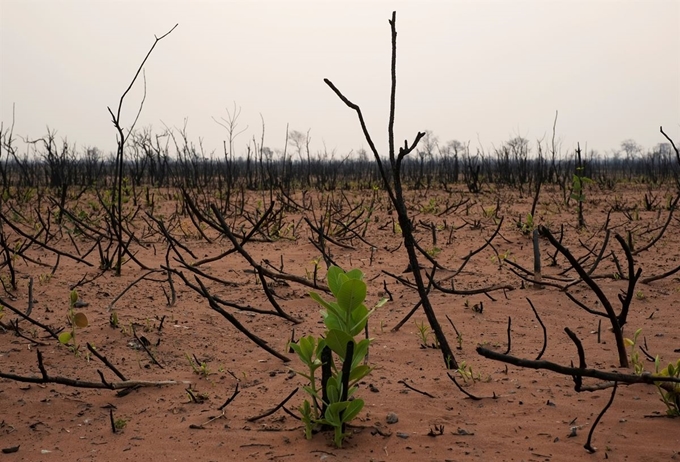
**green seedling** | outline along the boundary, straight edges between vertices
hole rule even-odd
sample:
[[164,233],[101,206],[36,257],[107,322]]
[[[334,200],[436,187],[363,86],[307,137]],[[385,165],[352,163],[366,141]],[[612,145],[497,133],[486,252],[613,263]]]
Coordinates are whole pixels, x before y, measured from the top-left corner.
[[[356,417],[364,405],[364,401],[353,396],[357,390],[357,383],[371,372],[372,368],[364,363],[372,339],[357,339],[363,332],[369,318],[373,311],[385,303],[386,299],[381,300],[373,309],[369,310],[364,303],[366,295],[366,284],[363,280],[363,273],[357,269],[346,272],[335,266],[331,266],[327,273],[327,282],[335,300],[327,301],[314,291],[309,295],[323,307],[321,313],[326,330],[323,336],[316,338],[310,335],[289,344],[307,370],[295,371],[307,380],[307,384],[303,388],[309,397],[299,408],[305,428],[306,438],[311,439],[314,428],[318,426],[334,429],[334,444],[341,448],[343,440],[349,435],[345,432],[345,425]],[[317,378],[318,369],[322,369],[321,382]]]
[[581,202],[585,201],[584,186],[593,182],[593,180],[587,177],[583,176],[584,167],[578,167],[575,174],[573,174],[572,181],[572,192],[570,197],[576,201]]
[[199,361],[194,354],[193,359],[188,353],[184,353],[187,359],[195,374],[199,375],[203,377],[207,378],[211,373],[207,364],[205,361]]
[[112,328],[118,328],[120,324],[118,316],[116,311],[112,311],[110,314],[109,319],[109,323]]
[[427,253],[430,257],[435,258],[442,252],[441,248],[435,246],[428,250],[427,249]]
[[639,353],[636,349],[638,338],[643,328],[640,328],[636,330],[632,339],[628,338],[624,339],[625,344],[630,347],[631,351],[630,356],[631,364],[633,365],[635,373],[639,375],[644,371],[644,364],[640,358]]
[[[583,213],[583,202],[585,201],[584,188],[585,184],[592,183],[593,181],[583,175],[584,167],[577,167],[572,179],[572,192],[570,197],[578,202],[578,225],[579,229],[585,227],[585,223]],[[580,162],[580,150],[579,152],[579,164]]]
[[646,298],[643,292],[644,291],[637,291],[636,294],[636,298],[639,300],[644,300]]
[[41,285],[50,282],[52,275],[51,273],[46,273],[48,274],[41,274],[39,277],[39,282]]
[[[668,416],[675,417],[680,417],[680,383],[664,382],[654,382],[660,395],[662,401],[667,408],[666,412]],[[636,330],[632,339],[628,338],[624,339],[625,343],[631,348],[630,358],[636,374],[641,375],[645,372],[644,368],[644,364],[636,350],[637,341],[642,329],[640,328]],[[657,354],[655,358],[655,375],[666,377],[671,377],[680,378],[680,359],[677,360],[675,364],[669,363],[667,367],[660,369],[660,358]]]
[[401,226],[397,223],[395,222],[393,225],[393,230],[394,234],[400,235],[402,234],[402,230]]
[[435,214],[439,212],[439,209],[436,198],[430,198],[427,204],[421,207],[421,213],[426,214]]
[[311,260],[312,265],[313,263],[313,268],[312,272],[311,272],[305,268],[306,278],[308,280],[316,280],[316,278],[320,265],[323,260],[322,255]]
[[531,213],[527,213],[525,221],[523,223],[520,219],[517,223],[517,225],[520,230],[522,234],[527,235],[531,234],[534,231],[535,227],[533,216]]
[[498,262],[500,267],[500,265],[502,265],[505,260],[509,259],[511,255],[511,251],[507,250],[506,252],[496,255],[491,256],[490,258],[492,262]]
[[[79,347],[76,338],[76,328],[84,328],[88,326],[88,321],[87,317],[84,313],[75,311],[75,306],[79,298],[77,291],[75,289],[70,292],[70,305],[67,314],[67,320],[71,328],[70,331],[63,331],[58,337],[60,343],[64,345],[69,345],[72,351],[77,354]],[[72,341],[71,345],[68,344]]]
[[116,430],[120,430],[124,429],[128,422],[127,421],[127,420],[120,418],[114,420],[114,426]]
[[497,208],[494,206],[490,206],[492,207],[483,208],[483,211],[484,217],[489,218],[495,217]]
[[473,383],[482,379],[479,373],[474,373],[471,365],[467,365],[466,361],[462,361],[459,365],[457,371],[465,383],[468,383],[468,379]]
[[421,344],[421,348],[428,348],[439,349],[440,347],[436,337],[430,343],[430,338],[432,335],[430,328],[424,321],[421,321],[419,325],[417,321],[414,322],[418,330],[417,335],[419,339]]
[[430,326],[425,325],[424,321],[421,321],[419,325],[417,321],[414,321],[415,324],[418,330],[417,334],[419,338],[421,345],[426,346],[427,346],[429,334],[428,335],[429,327]]
[[[667,406],[666,415],[674,417],[680,417],[680,383],[669,383],[655,382],[655,384],[661,396],[661,401]],[[666,368],[659,370],[659,357],[657,356],[655,362],[658,376],[671,377],[680,378],[680,359],[674,364],[670,362]]]

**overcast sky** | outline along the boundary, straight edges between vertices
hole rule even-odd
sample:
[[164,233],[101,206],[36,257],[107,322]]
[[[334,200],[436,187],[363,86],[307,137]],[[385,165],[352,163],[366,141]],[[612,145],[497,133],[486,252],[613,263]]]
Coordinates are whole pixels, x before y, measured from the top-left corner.
[[[238,154],[253,137],[261,138],[261,113],[266,123],[265,145],[276,149],[284,146],[286,129],[311,132],[313,152],[337,149],[338,155],[366,146],[354,112],[345,107],[322,81],[327,77],[362,108],[378,149],[386,154],[390,45],[389,16],[397,10],[398,41],[397,142],[412,138],[418,130],[432,130],[442,142],[454,139],[489,148],[517,135],[531,139],[550,138],[556,109],[559,113],[556,132],[566,153],[579,142],[604,154],[619,147],[622,140],[632,138],[648,149],[664,140],[658,130],[660,125],[680,143],[680,1],[356,1],[60,1],[0,0],[0,119],[6,127],[12,122],[12,104],[16,104],[15,134],[36,138],[45,134],[47,125],[78,146],[96,146],[108,153],[115,148],[115,132],[106,108],[114,107],[155,38],[179,23],[178,29],[159,43],[146,65],[147,97],[138,127],[182,127],[186,117],[189,137],[220,154],[226,131],[212,120],[225,116],[235,103],[241,108],[240,127],[248,129],[236,140]],[[142,96],[141,79],[125,101],[122,122],[131,124]]]

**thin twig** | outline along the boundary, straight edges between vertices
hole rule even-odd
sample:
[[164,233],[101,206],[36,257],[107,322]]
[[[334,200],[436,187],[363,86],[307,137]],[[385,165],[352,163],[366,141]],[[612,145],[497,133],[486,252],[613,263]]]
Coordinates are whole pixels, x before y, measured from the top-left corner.
[[254,422],[262,418],[266,417],[275,413],[279,409],[285,405],[298,391],[299,387],[297,387],[282,401],[277,405],[273,408],[261,414],[247,419],[248,422]]
[[593,433],[596,427],[601,419],[605,413],[609,408],[613,402],[614,398],[616,394],[618,382],[614,382],[614,385],[611,396],[608,402],[595,420],[589,432],[587,440],[584,447],[589,453],[594,453],[596,450],[596,448],[592,447],[591,442]]

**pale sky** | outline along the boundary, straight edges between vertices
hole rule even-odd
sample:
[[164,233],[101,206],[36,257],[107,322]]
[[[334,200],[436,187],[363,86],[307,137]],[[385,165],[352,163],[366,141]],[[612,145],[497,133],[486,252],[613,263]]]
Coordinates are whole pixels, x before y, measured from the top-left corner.
[[[370,130],[382,154],[386,154],[390,45],[389,16],[396,9],[398,33],[397,143],[412,139],[418,130],[432,130],[442,142],[454,139],[487,149],[518,135],[533,140],[550,137],[556,109],[559,113],[556,132],[566,153],[578,142],[604,154],[631,137],[647,149],[665,141],[658,132],[660,124],[680,145],[680,1],[359,1],[64,1],[0,0],[0,119],[6,128],[12,121],[12,105],[16,105],[15,135],[37,138],[45,134],[47,125],[80,147],[97,146],[106,153],[115,150],[115,132],[106,107],[114,107],[155,38],[179,23],[177,30],[160,42],[146,64],[147,96],[138,127],[152,125],[155,131],[182,126],[187,117],[189,138],[220,154],[226,131],[214,122],[236,103],[241,109],[240,127],[248,130],[236,140],[236,154],[241,154],[252,137],[261,138],[261,113],[266,123],[265,146],[283,148],[287,122],[292,130],[311,131],[311,151],[337,149],[338,156],[365,146],[355,113],[343,105],[322,80],[329,77],[350,99],[362,107]],[[138,108],[142,92],[141,80],[125,101],[122,123],[129,126]]]

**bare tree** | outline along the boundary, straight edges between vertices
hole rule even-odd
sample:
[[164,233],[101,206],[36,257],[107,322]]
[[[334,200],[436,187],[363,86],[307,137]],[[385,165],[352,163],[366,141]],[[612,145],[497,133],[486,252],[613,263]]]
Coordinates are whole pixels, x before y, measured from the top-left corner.
[[300,167],[302,168],[305,162],[305,158],[302,157],[304,153],[306,156],[306,174],[304,180],[304,185],[309,186],[311,182],[311,160],[310,145],[311,139],[310,134],[311,128],[305,133],[295,130],[291,130],[288,135],[288,142],[295,150],[300,162]]
[[361,108],[344,96],[338,88],[328,79],[323,79],[326,83],[345,105],[356,112],[365,138],[373,154],[389,197],[397,213],[399,224],[401,228],[404,245],[406,249],[420,299],[420,303],[436,338],[440,345],[446,367],[450,369],[457,369],[458,365],[451,348],[438,321],[428,295],[419,263],[416,248],[416,242],[413,232],[413,225],[406,208],[401,177],[403,161],[405,157],[411,153],[426,134],[419,131],[411,144],[406,139],[402,148],[398,146],[398,153],[395,144],[394,128],[396,100],[396,56],[397,33],[396,26],[396,12],[393,12],[390,20],[392,49],[391,60],[391,80],[390,107],[388,125],[388,147],[390,171],[385,167],[366,125]]
[[[438,138],[431,130],[426,130],[419,146],[416,152],[419,159],[418,175],[416,181],[416,188],[421,188],[423,185],[423,181],[425,162],[433,159],[435,150],[436,150],[438,143]],[[431,177],[428,177],[427,184],[428,188],[430,185]]]

